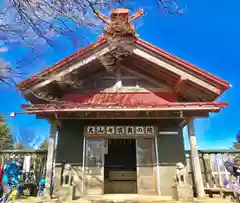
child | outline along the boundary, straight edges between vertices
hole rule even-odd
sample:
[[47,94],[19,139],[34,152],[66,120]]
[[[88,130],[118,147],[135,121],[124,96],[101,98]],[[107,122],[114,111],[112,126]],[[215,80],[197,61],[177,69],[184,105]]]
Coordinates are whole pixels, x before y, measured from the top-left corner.
[[46,179],[44,178],[42,178],[39,183],[39,196],[42,197],[43,197],[44,193]]

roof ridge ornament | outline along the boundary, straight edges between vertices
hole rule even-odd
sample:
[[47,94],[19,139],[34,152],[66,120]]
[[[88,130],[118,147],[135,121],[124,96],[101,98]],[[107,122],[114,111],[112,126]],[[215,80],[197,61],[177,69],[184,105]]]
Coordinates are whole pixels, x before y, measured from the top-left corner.
[[110,18],[99,12],[96,12],[96,14],[102,21],[106,23],[104,27],[104,32],[103,34],[107,41],[108,40],[115,40],[120,38],[120,39],[128,37],[136,37],[135,26],[131,25],[132,22],[145,14],[143,9],[138,10],[130,16],[129,13],[129,9],[125,8],[115,8],[117,9],[112,9],[111,16]]
[[[107,71],[111,71],[115,70],[120,63],[119,62],[124,58],[129,55],[131,54],[127,47],[127,46],[131,44],[131,42],[135,40],[137,36],[135,30],[135,26],[131,25],[132,22],[140,17],[144,15],[144,13],[143,9],[137,10],[134,14],[130,16],[129,13],[129,9],[125,8],[115,8],[117,9],[112,9],[111,16],[112,17],[108,17],[103,14],[99,12],[95,12],[96,15],[105,23],[103,36],[108,42],[110,46],[114,46],[115,47],[110,53],[106,54],[100,58],[100,60],[103,65],[106,69]],[[124,42],[124,45],[121,43]]]

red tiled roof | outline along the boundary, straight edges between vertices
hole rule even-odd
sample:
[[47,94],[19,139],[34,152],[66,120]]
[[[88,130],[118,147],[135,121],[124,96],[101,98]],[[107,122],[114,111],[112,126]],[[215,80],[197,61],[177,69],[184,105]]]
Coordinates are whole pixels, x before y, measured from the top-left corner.
[[[230,84],[227,82],[205,71],[171,54],[149,43],[139,38],[136,38],[136,44],[137,44],[168,59],[176,63],[181,65],[188,70],[191,71],[195,72],[210,80],[211,80],[222,86],[224,91],[230,87]],[[88,46],[81,49],[77,52],[70,56],[65,58],[54,65],[44,70],[43,72],[39,73],[40,74],[46,74],[61,68],[68,63],[85,54],[92,49],[105,43],[106,41],[103,36],[100,39]],[[26,80],[25,80],[18,84],[19,88],[23,88],[25,87],[36,80],[38,76],[38,74]]]
[[229,104],[225,102],[204,102],[182,103],[177,103],[179,102],[171,103],[172,102],[160,104],[156,106],[142,106],[144,105],[135,106],[127,105],[129,106],[109,105],[99,105],[93,106],[92,104],[90,105],[84,105],[81,103],[68,103],[64,102],[66,103],[50,104],[44,104],[26,105],[22,105],[23,110],[24,109],[30,113],[52,112],[53,112],[82,111],[96,111],[100,110],[115,111],[123,110],[124,111],[129,110],[133,111],[148,110],[155,110],[159,111],[164,110],[188,110],[208,110],[209,112],[213,112],[218,111],[222,108],[227,106]]

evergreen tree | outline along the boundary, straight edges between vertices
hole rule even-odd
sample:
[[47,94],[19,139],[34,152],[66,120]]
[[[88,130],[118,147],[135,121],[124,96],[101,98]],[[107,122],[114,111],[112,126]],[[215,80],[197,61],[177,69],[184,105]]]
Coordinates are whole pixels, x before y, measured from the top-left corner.
[[13,141],[12,135],[10,134],[10,130],[7,124],[3,122],[0,122],[0,149],[12,149],[13,147],[14,142]]
[[26,149],[25,145],[22,143],[18,143],[15,145],[15,149],[21,150],[22,149]]
[[1,115],[0,116],[0,123],[4,123],[5,121],[4,117]]
[[236,140],[237,141],[233,142],[233,148],[236,149],[240,149],[240,131],[238,131],[236,135]]

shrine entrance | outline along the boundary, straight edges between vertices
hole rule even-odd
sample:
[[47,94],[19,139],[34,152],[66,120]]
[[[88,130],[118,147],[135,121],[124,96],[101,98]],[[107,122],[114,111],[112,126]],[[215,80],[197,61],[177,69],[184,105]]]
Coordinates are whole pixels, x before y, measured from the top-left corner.
[[157,181],[159,178],[157,165],[158,162],[156,157],[157,153],[156,130],[154,126],[125,126],[121,127],[117,126],[85,126],[85,134],[83,146],[83,157],[84,179],[82,183],[83,185],[84,195],[122,194],[132,194],[155,195],[158,193],[158,189]]
[[104,194],[123,193],[137,193],[137,168],[136,143],[136,139],[127,139],[118,138],[114,139],[106,139],[106,143],[107,145],[105,150],[104,177]]

